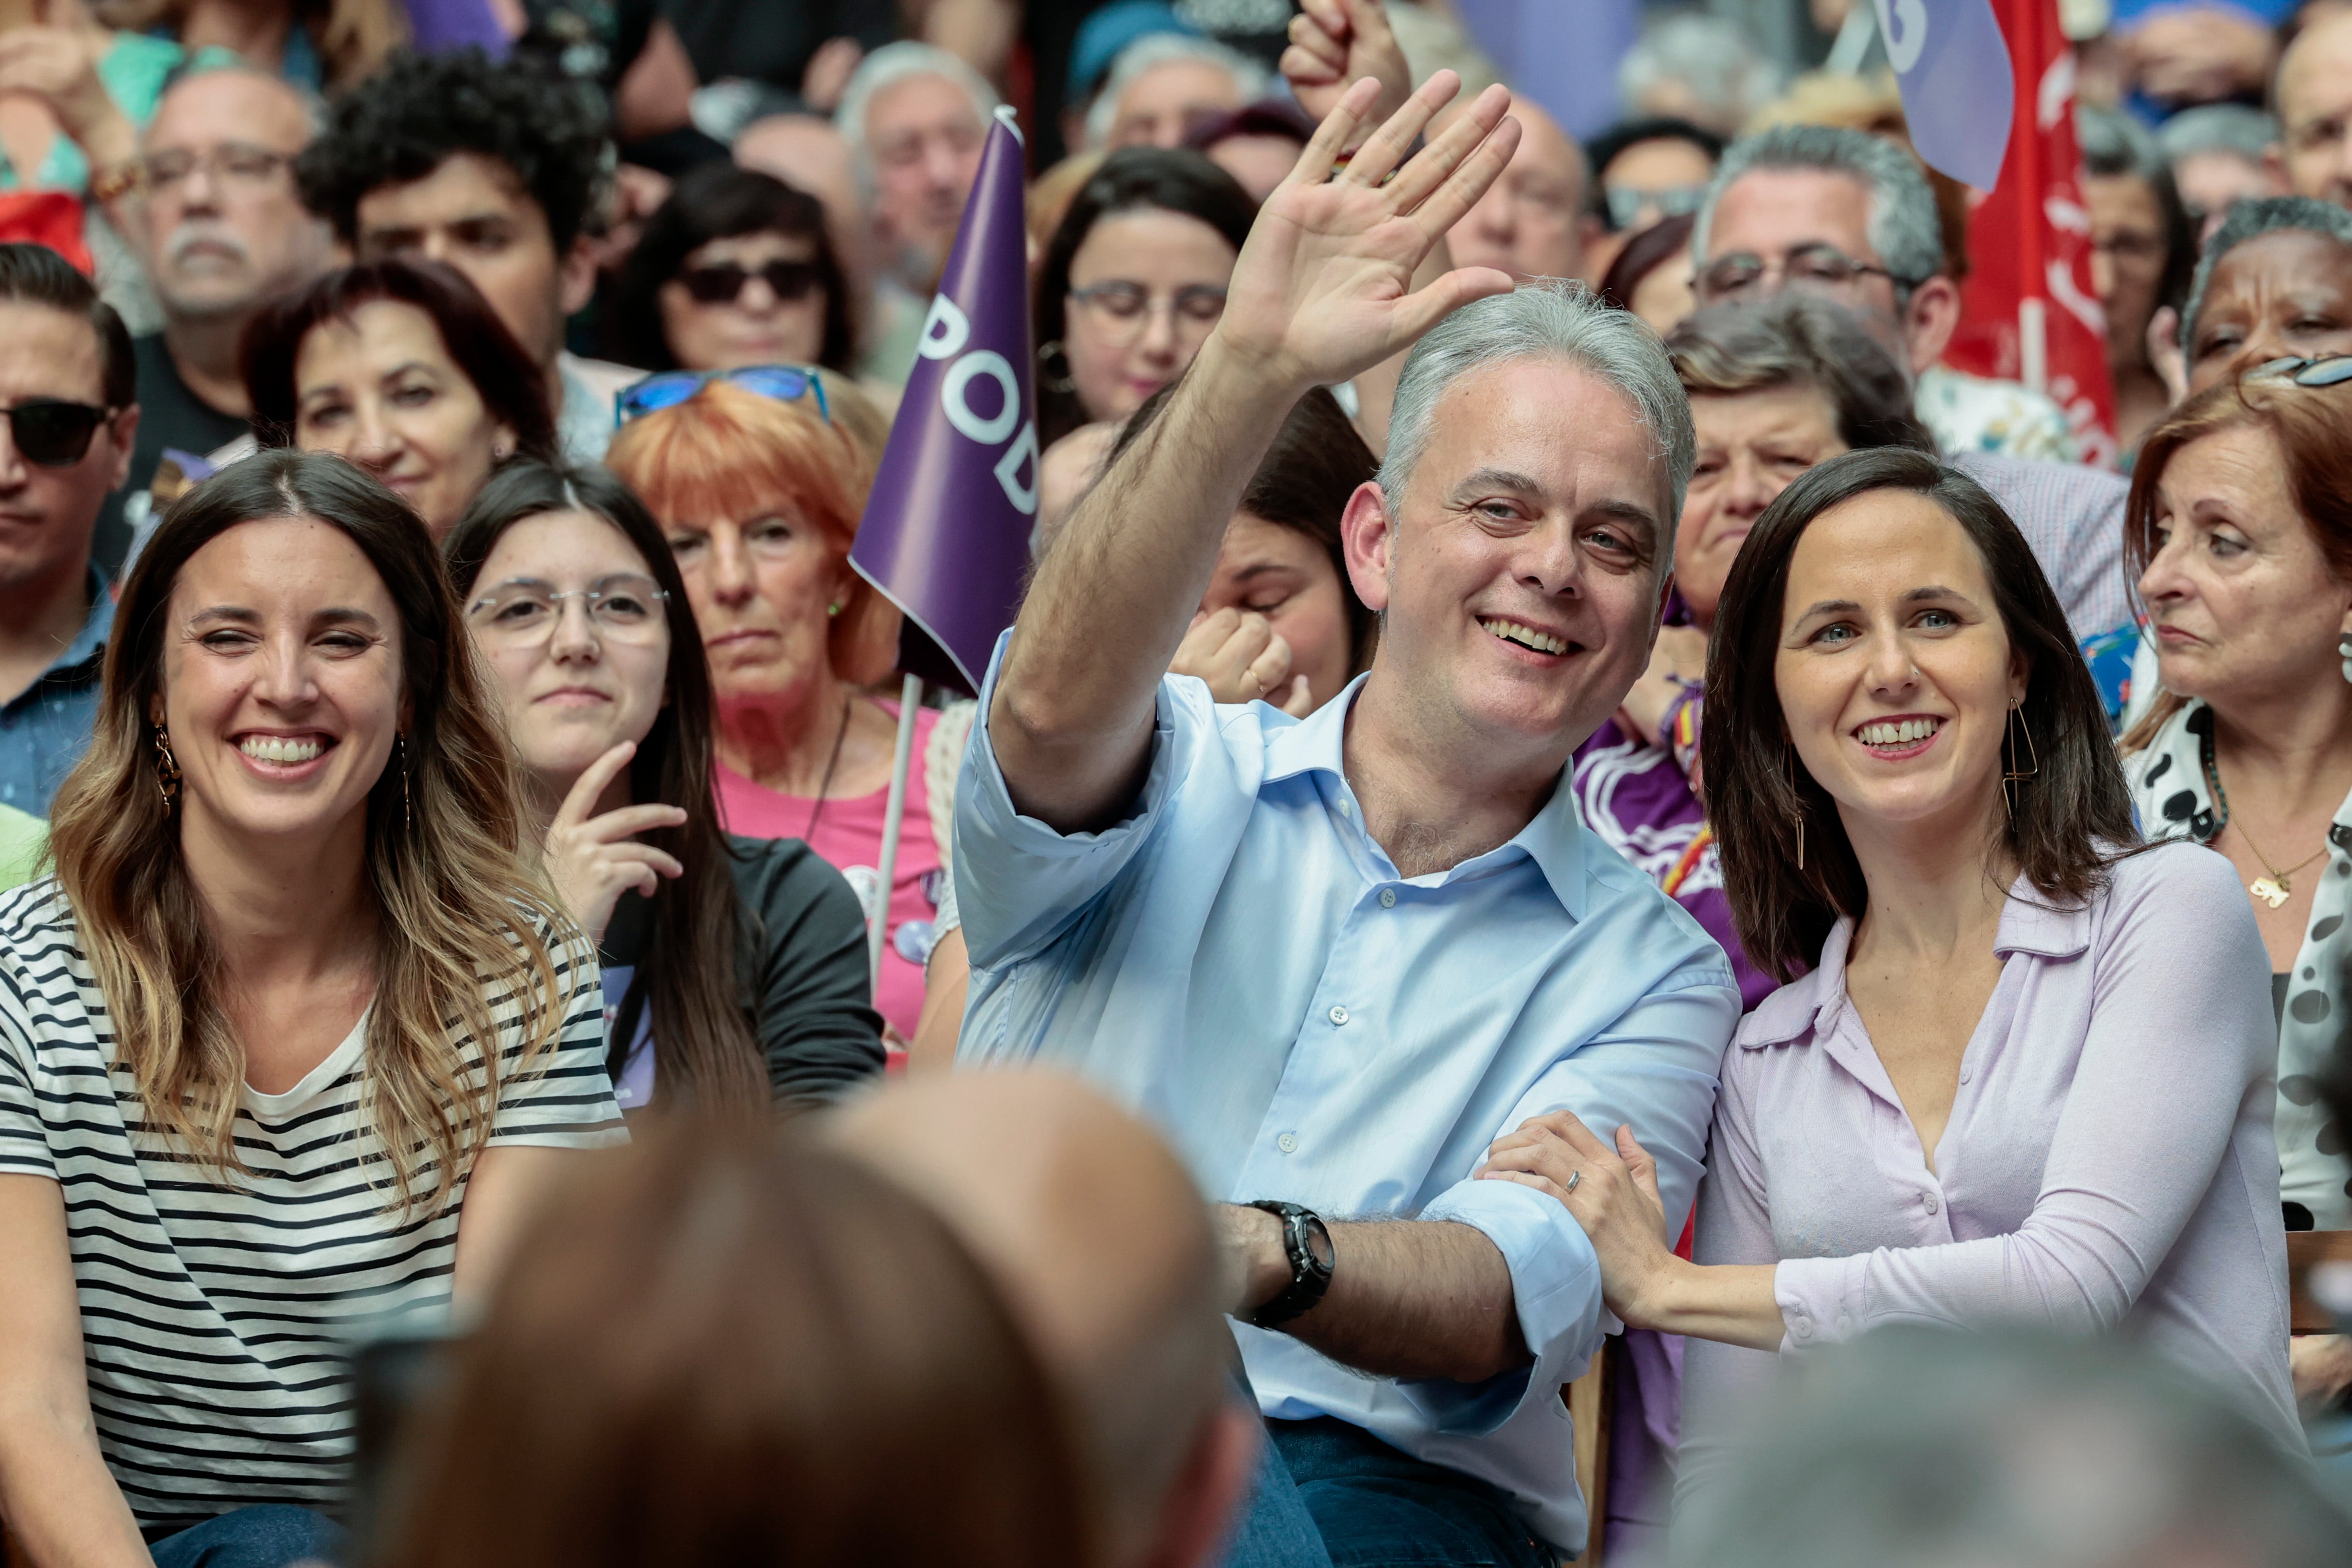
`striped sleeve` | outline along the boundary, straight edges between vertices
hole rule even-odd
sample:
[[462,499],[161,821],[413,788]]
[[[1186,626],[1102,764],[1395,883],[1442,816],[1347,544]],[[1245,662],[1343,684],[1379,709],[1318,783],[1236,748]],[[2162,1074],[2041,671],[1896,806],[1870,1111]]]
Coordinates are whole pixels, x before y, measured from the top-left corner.
[[12,944],[0,950],[0,1173],[41,1175],[55,1179],[57,1172],[42,1116],[35,1073],[34,1017],[38,1002],[29,987],[19,955]]
[[628,1136],[606,1068],[606,1029],[600,973],[593,951],[577,939],[557,942],[551,938],[560,992],[566,997],[562,1027],[552,1048],[535,1062],[525,1063],[525,1032],[519,1020],[509,1027],[504,1043],[499,1102],[489,1144],[588,1148],[626,1143]]

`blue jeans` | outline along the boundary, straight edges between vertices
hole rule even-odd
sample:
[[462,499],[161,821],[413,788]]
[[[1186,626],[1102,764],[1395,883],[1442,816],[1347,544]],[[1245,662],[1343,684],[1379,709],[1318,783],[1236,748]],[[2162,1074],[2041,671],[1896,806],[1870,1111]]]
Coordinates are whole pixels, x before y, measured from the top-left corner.
[[[1234,1568],[1300,1568],[1327,1562],[1334,1568],[1556,1568],[1559,1553],[1534,1537],[1501,1489],[1465,1474],[1412,1458],[1351,1424],[1330,1418],[1268,1422],[1269,1457],[1228,1564]],[[1311,1526],[1312,1538],[1302,1542],[1298,1531]]]
[[338,1563],[347,1559],[348,1536],[343,1527],[320,1513],[293,1505],[259,1505],[236,1510],[153,1542],[149,1550],[157,1568],[285,1568],[306,1558]]

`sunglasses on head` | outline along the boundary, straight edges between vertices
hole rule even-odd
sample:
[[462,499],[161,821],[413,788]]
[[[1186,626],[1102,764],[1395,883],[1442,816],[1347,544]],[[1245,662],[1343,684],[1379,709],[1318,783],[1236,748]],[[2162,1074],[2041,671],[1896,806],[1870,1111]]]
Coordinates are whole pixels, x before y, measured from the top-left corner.
[[818,371],[810,367],[783,365],[745,366],[727,371],[683,371],[655,374],[622,390],[615,402],[615,426],[685,403],[712,381],[721,381],[771,400],[786,403],[812,399],[821,417],[830,423],[829,408]]
[[69,468],[86,457],[97,429],[116,411],[68,400],[32,399],[3,411],[11,425],[11,437],[17,452],[32,464],[50,468]]
[[2306,387],[2327,387],[2352,381],[2352,355],[2331,355],[2315,358],[2289,356],[2268,361],[2247,373],[2251,378],[2291,377],[2295,385]]
[[804,260],[773,259],[753,269],[732,262],[689,268],[680,273],[678,279],[692,299],[703,304],[734,303],[753,277],[762,279],[779,301],[793,302],[806,299],[817,287],[820,280],[817,264]]

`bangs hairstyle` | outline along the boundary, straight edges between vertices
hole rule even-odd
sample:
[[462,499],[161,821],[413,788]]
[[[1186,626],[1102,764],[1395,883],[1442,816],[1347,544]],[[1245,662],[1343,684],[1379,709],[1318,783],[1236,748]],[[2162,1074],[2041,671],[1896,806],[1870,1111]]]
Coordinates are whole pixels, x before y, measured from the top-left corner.
[[[592,953],[530,868],[516,773],[499,710],[486,689],[432,542],[405,501],[338,457],[265,450],[194,486],[166,512],[121,595],[90,748],[58,792],[50,830],[55,863],[150,1129],[182,1145],[225,1185],[244,1168],[233,1138],[247,1058],[223,1011],[221,960],[184,865],[174,812],[159,795],[151,703],[163,695],[171,595],[185,564],[203,546],[247,521],[302,518],[337,529],[366,556],[399,612],[402,696],[409,723],[366,802],[365,895],[376,907],[375,995],[368,1015],[362,1107],[376,1145],[362,1156],[372,1181],[393,1188],[387,1206],[438,1212],[487,1141],[509,1075],[541,1066],[561,1028],[572,987],[595,973]],[[521,1042],[511,1060],[499,1037],[512,1030]],[[479,1045],[479,1066],[464,1063],[467,1041]]]
[[264,307],[243,333],[240,360],[257,440],[265,447],[295,447],[299,402],[296,367],[304,343],[314,330],[330,321],[350,326],[363,305],[388,301],[415,307],[432,321],[447,354],[474,386],[489,418],[515,431],[518,455],[548,462],[557,459],[556,426],[543,370],[513,336],[470,280],[453,268],[433,261],[391,258],[335,269]]
[[[607,465],[667,528],[789,513],[816,527],[835,563],[845,564],[872,479],[870,466],[856,440],[819,415],[814,398],[784,403],[715,379],[682,403],[634,420],[618,430],[607,453]],[[831,617],[827,645],[835,676],[856,685],[870,685],[887,676],[896,662],[901,618],[896,608],[855,571],[846,571],[840,614]]]
[[[2031,736],[2032,777],[2016,785],[2016,809],[2004,826],[2004,843],[2020,873],[2053,905],[2079,908],[2103,886],[2111,856],[2138,842],[2129,799],[2097,691],[2053,591],[2018,527],[1978,482],[1930,455],[1899,447],[1877,447],[1834,456],[1803,473],[1763,511],[1735,560],[1721,599],[1705,671],[1708,717],[1700,740],[1710,816],[1720,845],[1725,885],[1743,947],[1753,963],[1783,983],[1811,968],[1838,918],[1863,916],[1868,890],[1833,800],[1801,764],[1790,738],[1775,679],[1790,561],[1805,531],[1832,508],[1874,491],[1906,491],[1933,501],[1968,534],[1982,559],[1996,613],[2029,675],[2017,721]],[[1800,819],[1803,822],[1804,865],[1797,866]]]
[[509,465],[489,479],[444,543],[445,557],[461,606],[473,595],[483,565],[507,530],[530,518],[563,511],[583,511],[617,530],[640,554],[661,591],[670,643],[662,707],[628,767],[633,802],[677,805],[688,815],[683,826],[639,832],[635,838],[675,856],[684,875],[661,879],[652,900],[652,938],[608,1030],[607,1072],[617,1083],[629,1043],[648,1009],[659,1062],[656,1096],[666,1104],[675,1090],[690,1105],[725,1109],[766,1105],[769,1083],[738,994],[737,963],[745,930],[713,792],[713,702],[707,660],[682,578],[660,526],[633,492],[603,469],[527,462]]
[[[2184,447],[2206,437],[2241,428],[2266,430],[2278,448],[2289,495],[2337,583],[2352,583],[2352,391],[2343,387],[2300,387],[2287,376],[2238,376],[2216,384],[2185,402],[2147,434],[2135,464],[2125,514],[2124,554],[2136,607],[2145,614],[2137,585],[2158,552],[2158,487],[2167,468]],[[2120,747],[2126,756],[2145,748],[2187,700],[2167,690],[2126,734]]]

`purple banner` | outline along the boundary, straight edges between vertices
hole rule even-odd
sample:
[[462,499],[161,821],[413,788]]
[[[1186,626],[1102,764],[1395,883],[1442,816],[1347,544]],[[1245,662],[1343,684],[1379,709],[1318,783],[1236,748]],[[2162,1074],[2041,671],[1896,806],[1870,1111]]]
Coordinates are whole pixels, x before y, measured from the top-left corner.
[[1015,617],[1034,521],[1038,462],[1028,286],[1022,143],[1009,110],[1001,109],[991,133],[850,557],[853,565],[905,612],[908,623],[900,646],[902,668],[975,695],[994,643]]
[[2014,104],[2014,76],[2009,48],[1989,0],[1874,0],[1878,26],[1899,84],[1912,145],[1928,166],[1972,186],[1990,192],[1997,183],[2006,153]]

